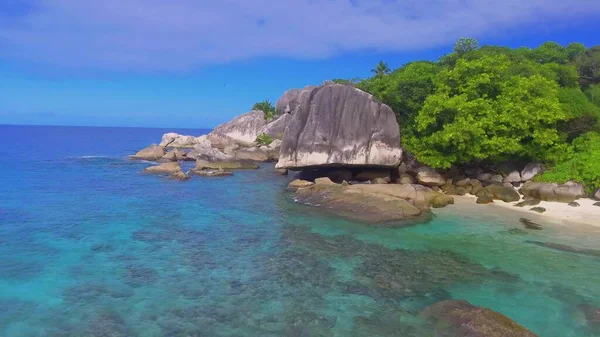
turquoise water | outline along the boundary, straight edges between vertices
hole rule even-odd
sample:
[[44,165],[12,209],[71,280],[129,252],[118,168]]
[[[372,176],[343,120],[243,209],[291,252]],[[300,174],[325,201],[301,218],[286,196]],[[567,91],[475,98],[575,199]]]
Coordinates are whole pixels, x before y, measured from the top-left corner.
[[[149,164],[129,161],[125,157],[150,143],[158,141],[165,130],[148,129],[28,127],[0,126],[0,222],[0,336],[433,336],[432,327],[417,316],[428,305],[444,299],[462,299],[502,312],[537,334],[550,337],[595,336],[600,332],[589,327],[581,309],[583,305],[600,307],[600,257],[551,250],[526,241],[552,242],[599,250],[600,233],[597,229],[574,225],[545,225],[544,231],[519,231],[518,215],[497,214],[484,207],[468,211],[454,206],[439,211],[431,223],[401,229],[374,228],[323,214],[319,209],[294,204],[284,189],[290,178],[276,175],[268,163],[259,170],[238,172],[232,177],[178,182],[138,173]],[[180,132],[200,134],[203,130],[184,130]]]

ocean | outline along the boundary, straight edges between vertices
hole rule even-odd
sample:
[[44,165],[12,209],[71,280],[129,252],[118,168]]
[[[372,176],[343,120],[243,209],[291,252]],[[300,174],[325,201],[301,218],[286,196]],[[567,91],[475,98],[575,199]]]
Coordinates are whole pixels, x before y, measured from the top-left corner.
[[586,320],[585,308],[600,307],[600,257],[593,254],[566,252],[537,245],[531,242],[549,242],[589,249],[600,249],[598,229],[574,225],[545,225],[542,231],[523,230],[516,215],[452,206],[437,211],[432,222],[403,228],[372,227],[325,214],[320,208],[298,205],[284,188],[292,178],[278,175],[271,164],[262,164],[259,170],[239,171],[229,178],[195,178],[182,182],[140,173],[151,163],[129,160],[127,156],[152,143],[158,143],[165,132],[201,135],[210,130],[27,126],[0,126],[0,337],[41,336],[369,336],[434,337],[433,327],[418,314],[427,306],[442,300],[459,299],[500,312],[542,337],[583,337],[600,335],[600,331]]

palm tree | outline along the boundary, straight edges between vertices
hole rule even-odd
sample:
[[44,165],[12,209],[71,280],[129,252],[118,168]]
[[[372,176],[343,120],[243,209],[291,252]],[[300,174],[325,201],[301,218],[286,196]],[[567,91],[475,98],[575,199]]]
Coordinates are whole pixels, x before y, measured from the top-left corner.
[[389,74],[391,71],[386,62],[382,61],[380,61],[373,70],[372,68],[371,71],[371,72],[375,74],[376,77],[380,77],[384,75]]

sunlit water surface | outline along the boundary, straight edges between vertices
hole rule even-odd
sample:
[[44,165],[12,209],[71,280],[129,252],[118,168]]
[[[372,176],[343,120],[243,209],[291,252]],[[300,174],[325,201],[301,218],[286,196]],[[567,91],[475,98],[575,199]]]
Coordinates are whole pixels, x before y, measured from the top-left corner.
[[[484,208],[467,211],[454,206],[440,211],[431,223],[401,229],[374,228],[323,214],[321,210],[295,204],[284,189],[290,178],[274,174],[271,164],[227,178],[194,178],[183,183],[139,173],[149,163],[129,161],[126,156],[159,139],[165,129],[30,127],[0,126],[0,289],[0,336],[427,336],[433,336],[432,327],[417,315],[427,305],[446,299],[461,299],[501,312],[543,337],[594,336],[581,310],[583,305],[600,307],[600,257],[557,251],[527,243],[532,240],[598,249],[599,230],[577,226],[548,226],[542,231],[521,231],[517,215],[496,214]],[[202,134],[205,130],[181,130],[185,133]]]

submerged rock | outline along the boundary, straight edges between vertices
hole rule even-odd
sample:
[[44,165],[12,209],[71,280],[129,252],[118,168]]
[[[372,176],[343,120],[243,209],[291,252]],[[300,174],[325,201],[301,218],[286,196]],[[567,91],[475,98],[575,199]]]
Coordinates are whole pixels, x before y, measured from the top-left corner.
[[141,150],[134,155],[130,156],[130,159],[155,161],[161,159],[165,154],[165,149],[158,145],[154,144],[150,146]]
[[199,176],[208,177],[218,177],[231,176],[234,174],[231,172],[220,170],[193,170],[192,173]]
[[277,164],[277,168],[302,168],[326,165],[374,166],[397,167],[400,163],[402,152],[400,141],[399,128],[394,112],[386,105],[375,100],[372,95],[350,86],[338,84],[327,84],[322,86],[305,88],[298,94],[297,105],[293,110],[291,119],[286,127],[282,142],[280,157]]
[[519,220],[524,227],[528,229],[537,230],[541,230],[543,229],[542,226],[528,219],[524,218],[520,218],[520,220]]
[[600,250],[583,248],[574,247],[567,245],[556,243],[549,242],[529,241],[525,241],[528,243],[543,247],[548,248],[555,250],[560,251],[584,255],[595,257],[600,257]]
[[251,112],[241,115],[226,123],[217,126],[208,136],[208,138],[214,147],[223,148],[233,145],[237,145],[245,147],[251,147],[260,133],[261,129],[266,125],[265,114],[261,111],[251,111]]
[[189,179],[189,176],[187,175],[182,171],[178,171],[171,174],[170,174],[169,178],[173,180],[175,180],[184,181]]
[[465,301],[455,300],[449,300],[437,303],[425,309],[421,314],[422,317],[431,319],[436,322],[436,332],[442,336],[471,337],[538,337],[536,335],[522,326],[512,320],[508,317],[502,314],[483,307],[477,307]]
[[309,187],[314,185],[315,183],[309,181],[298,179],[296,179],[288,184],[288,189],[290,190],[294,190],[294,191],[298,189],[303,188]]

